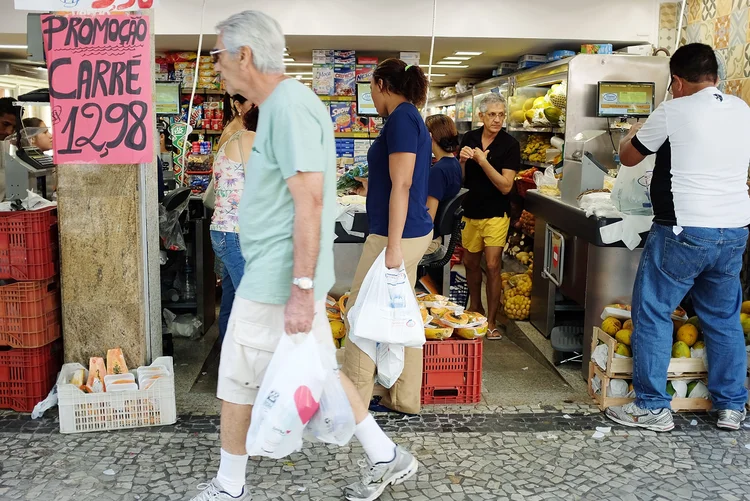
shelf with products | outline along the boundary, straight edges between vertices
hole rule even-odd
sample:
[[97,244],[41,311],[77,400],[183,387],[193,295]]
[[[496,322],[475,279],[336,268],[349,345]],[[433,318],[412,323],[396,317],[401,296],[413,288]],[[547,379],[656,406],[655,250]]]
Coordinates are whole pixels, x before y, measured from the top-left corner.
[[334,132],[335,138],[348,139],[375,139],[378,134],[377,132],[373,133],[363,132]]
[[325,102],[356,102],[356,96],[339,96],[321,95],[317,95],[321,100]]
[[208,135],[221,135],[223,132],[223,130],[203,129],[196,129],[191,132],[191,135],[199,134]]
[[545,163],[535,162],[526,160],[522,160],[520,164],[526,166],[531,167],[535,167],[540,169],[544,169],[548,167],[556,168],[561,164]]
[[534,127],[512,126],[507,126],[506,129],[509,132],[516,132],[539,133],[544,133],[565,134],[565,128],[557,127]]
[[[218,89],[206,88],[197,88],[196,91],[196,95],[225,95],[226,91]],[[192,94],[192,90],[189,86],[188,88],[182,87],[181,93],[183,96]]]

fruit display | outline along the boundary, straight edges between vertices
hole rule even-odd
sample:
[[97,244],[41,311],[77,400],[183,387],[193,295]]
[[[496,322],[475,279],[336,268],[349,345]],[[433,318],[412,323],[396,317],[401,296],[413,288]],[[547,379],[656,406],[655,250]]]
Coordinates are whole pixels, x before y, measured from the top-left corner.
[[521,157],[522,161],[541,163],[546,162],[546,150],[553,148],[550,142],[550,137],[540,134],[530,134],[521,152]]
[[[503,295],[503,300],[505,315],[512,320],[525,320],[529,318],[531,300],[530,300],[532,281],[531,276],[527,273],[511,275],[503,283],[504,292]],[[501,274],[501,281],[503,279]]]
[[536,220],[535,216],[528,211],[524,210],[521,215],[520,220],[519,218],[520,227],[523,233],[533,238],[535,234],[535,228]]
[[425,322],[425,337],[429,340],[444,340],[456,335],[465,339],[473,339],[484,336],[488,329],[488,322],[486,317],[477,313],[465,312],[463,307],[451,302],[444,296],[429,294],[417,297]]
[[349,295],[345,294],[338,301],[329,295],[326,299],[326,304],[327,314],[332,333],[334,344],[337,349],[344,347],[347,330],[343,319],[342,306],[345,306]]
[[[511,125],[530,127],[564,126],[567,88],[565,83],[553,85],[543,96],[529,97],[518,94],[509,98],[509,118]],[[535,89],[540,92],[544,89]]]
[[532,238],[528,237],[523,233],[517,230],[513,230],[509,235],[504,250],[507,255],[515,258],[518,254],[523,252],[528,253],[533,256],[533,242]]

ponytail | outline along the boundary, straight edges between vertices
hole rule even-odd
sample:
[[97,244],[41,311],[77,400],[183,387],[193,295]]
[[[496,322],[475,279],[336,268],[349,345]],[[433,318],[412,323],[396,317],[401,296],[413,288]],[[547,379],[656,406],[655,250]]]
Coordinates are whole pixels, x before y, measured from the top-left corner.
[[408,65],[401,60],[393,58],[389,58],[380,63],[374,72],[373,79],[376,83],[382,82],[385,90],[389,92],[403,96],[410,102],[419,108],[426,103],[428,82],[423,70],[417,65]]

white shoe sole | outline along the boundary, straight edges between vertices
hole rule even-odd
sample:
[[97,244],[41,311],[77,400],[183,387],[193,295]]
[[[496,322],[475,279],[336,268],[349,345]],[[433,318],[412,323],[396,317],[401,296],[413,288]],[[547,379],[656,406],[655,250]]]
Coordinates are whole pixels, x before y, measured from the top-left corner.
[[606,417],[614,422],[627,427],[636,428],[646,429],[651,431],[662,432],[668,432],[673,430],[675,426],[673,422],[668,425],[664,426],[656,425],[647,425],[636,423],[624,421],[618,418],[605,413]]
[[717,422],[717,428],[724,430],[731,431],[737,431],[741,428],[741,424],[735,425],[727,423],[721,423]]
[[381,483],[380,487],[370,496],[366,498],[359,498],[346,496],[347,501],[375,501],[381,496],[386,488],[391,485],[399,485],[412,477],[418,470],[419,464],[416,458],[412,457],[412,461],[407,469],[400,472],[396,473]]

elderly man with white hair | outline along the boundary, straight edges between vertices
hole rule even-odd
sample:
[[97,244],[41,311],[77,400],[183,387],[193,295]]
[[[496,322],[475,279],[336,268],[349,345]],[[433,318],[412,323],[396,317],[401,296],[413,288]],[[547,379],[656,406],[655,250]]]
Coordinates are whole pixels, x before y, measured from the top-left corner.
[[[325,298],[334,281],[333,248],[335,216],[335,141],[329,115],[319,98],[297,80],[285,78],[283,58],[285,39],[278,22],[259,11],[246,11],[231,17],[217,26],[219,35],[212,57],[230,95],[240,94],[259,106],[258,130],[246,172],[245,190],[240,206],[239,235],[245,266],[244,276],[238,288],[222,349],[217,396],[222,400],[221,425],[221,459],[218,474],[210,483],[199,486],[202,491],[192,501],[249,501],[251,497],[245,484],[248,457],[245,446],[252,410],[263,376],[281,337],[298,333],[314,336],[323,351],[335,350],[325,308]],[[352,501],[372,501],[380,497],[387,486],[401,483],[416,473],[419,464],[414,456],[391,441],[376,423],[350,381],[342,374],[341,379],[352,407],[357,425],[355,435],[366,452],[362,480],[345,488],[345,497]]]
[[489,329],[487,339],[498,339],[502,337],[498,330],[497,317],[501,294],[501,276],[502,254],[506,242],[510,224],[510,193],[513,187],[515,174],[520,170],[520,146],[517,140],[502,130],[506,115],[506,102],[500,94],[491,93],[482,100],[479,106],[479,116],[484,126],[466,134],[461,142],[460,159],[464,174],[464,186],[470,190],[463,204],[465,225],[462,235],[462,245],[465,249],[464,264],[466,268],[470,299],[469,311],[485,314],[481,296],[483,277],[481,266],[482,254],[485,256],[488,276],[487,285],[487,296]]

